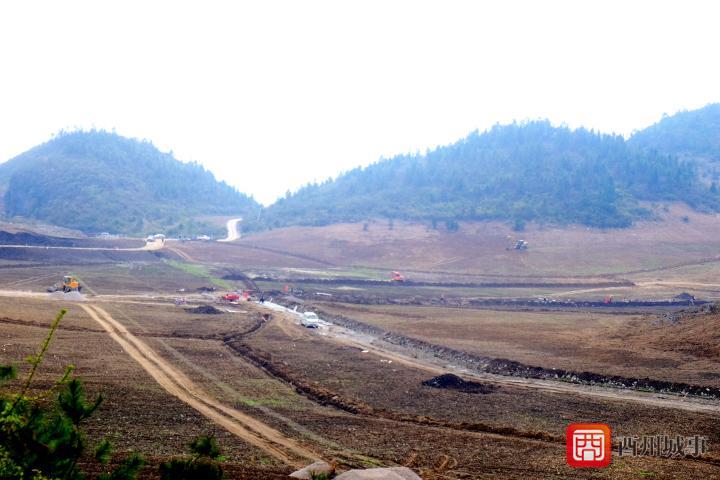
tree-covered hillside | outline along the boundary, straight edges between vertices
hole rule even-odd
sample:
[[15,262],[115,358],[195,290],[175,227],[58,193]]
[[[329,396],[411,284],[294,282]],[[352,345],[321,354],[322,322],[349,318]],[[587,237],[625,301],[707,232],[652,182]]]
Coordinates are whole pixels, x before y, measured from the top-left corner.
[[454,144],[438,148],[421,155],[403,155],[345,173],[335,180],[307,186],[279,201],[264,212],[260,228],[295,224],[318,225],[343,221],[360,221],[374,217],[437,221],[478,220],[495,219],[512,221],[518,226],[527,221],[549,222],[561,224],[577,223],[600,227],[624,227],[649,214],[639,201],[684,201],[698,209],[716,209],[720,203],[715,187],[698,183],[694,165],[658,151],[634,149],[620,136],[599,134],[585,130],[554,127],[546,120],[495,127],[484,133],[475,132]]
[[196,223],[193,217],[201,215],[236,215],[260,209],[254,200],[222,182],[218,182],[211,173],[198,164],[178,162],[170,153],[162,153],[149,142],[125,138],[105,131],[77,132],[59,134],[53,139],[26,152],[0,166],[0,188],[4,194],[4,210],[7,217],[18,216],[85,231],[142,234],[160,230],[176,234],[191,233],[203,233],[209,226]]
[[683,111],[671,116],[665,116],[657,123],[633,135],[629,141],[630,145],[637,148],[657,150],[666,153],[678,155],[682,158],[692,158],[702,160],[720,161],[720,104],[709,104],[699,110]]

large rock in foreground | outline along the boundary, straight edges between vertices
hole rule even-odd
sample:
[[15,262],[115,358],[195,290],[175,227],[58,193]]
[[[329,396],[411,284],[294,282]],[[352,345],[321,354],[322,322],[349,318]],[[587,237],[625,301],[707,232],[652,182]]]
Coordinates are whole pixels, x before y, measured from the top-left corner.
[[290,474],[289,476],[293,478],[305,480],[312,480],[313,475],[324,474],[330,474],[335,471],[334,467],[325,462],[321,461],[316,462]]
[[352,470],[335,477],[335,480],[422,480],[420,477],[407,467],[393,467],[391,468],[377,468],[362,470]]

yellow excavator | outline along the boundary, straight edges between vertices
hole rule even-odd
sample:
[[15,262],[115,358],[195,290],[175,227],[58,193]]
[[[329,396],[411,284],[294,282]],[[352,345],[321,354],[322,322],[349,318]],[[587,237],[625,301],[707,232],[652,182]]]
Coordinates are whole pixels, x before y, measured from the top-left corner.
[[82,292],[82,287],[78,281],[77,277],[70,275],[65,275],[61,283],[59,283],[47,288],[48,292],[63,291],[64,293],[68,293],[73,291]]

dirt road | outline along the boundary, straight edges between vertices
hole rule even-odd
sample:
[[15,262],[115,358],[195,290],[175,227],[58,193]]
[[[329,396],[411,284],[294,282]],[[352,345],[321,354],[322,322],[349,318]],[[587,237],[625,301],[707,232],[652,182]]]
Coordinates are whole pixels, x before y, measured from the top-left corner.
[[133,335],[102,308],[96,305],[80,304],[86,313],[102,327],[123,349],[134,360],[161,386],[169,393],[186,403],[211,420],[251,444],[262,449],[275,458],[291,466],[300,467],[306,464],[309,459],[313,461],[321,459],[319,455],[269,426],[246,414],[222,404],[193,383],[187,376],[162,358],[145,343]]
[[30,277],[12,281],[7,283],[1,284],[0,286],[5,287],[17,287],[24,284],[28,284],[39,280],[43,280],[48,279],[48,280],[57,278],[58,276],[62,275],[62,272],[52,272],[54,273],[38,275]]
[[644,282],[636,282],[633,286],[602,287],[571,290],[563,291],[544,295],[549,298],[567,297],[575,295],[591,293],[616,291],[619,290],[627,290],[628,288],[643,289],[660,289],[664,287],[676,288],[693,290],[712,291],[716,291],[720,290],[720,284],[694,282],[690,281],[648,281]]
[[227,221],[226,226],[228,232],[226,238],[218,240],[220,242],[230,242],[236,240],[240,238],[239,225],[243,218],[232,219]]
[[140,251],[152,251],[164,248],[164,242],[158,241],[146,242],[145,246],[139,247],[124,248],[116,247],[80,247],[58,246],[26,245],[0,245],[0,248],[13,249],[28,249],[51,250],[66,250],[89,251],[110,251],[117,252]]

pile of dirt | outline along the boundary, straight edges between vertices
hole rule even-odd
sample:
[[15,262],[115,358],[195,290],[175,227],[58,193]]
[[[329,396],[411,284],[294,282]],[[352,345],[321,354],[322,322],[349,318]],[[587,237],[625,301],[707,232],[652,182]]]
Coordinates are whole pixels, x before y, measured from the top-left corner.
[[452,374],[443,374],[422,382],[423,385],[435,388],[455,390],[466,393],[478,394],[486,394],[491,393],[496,390],[497,387],[472,381],[467,381],[456,375]]
[[198,314],[222,314],[223,312],[211,305],[202,305],[192,308],[186,308],[185,311],[189,313]]

